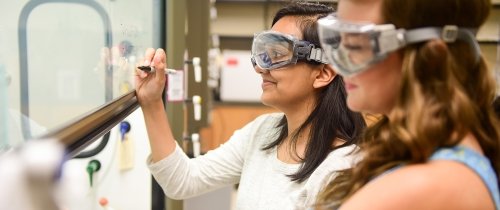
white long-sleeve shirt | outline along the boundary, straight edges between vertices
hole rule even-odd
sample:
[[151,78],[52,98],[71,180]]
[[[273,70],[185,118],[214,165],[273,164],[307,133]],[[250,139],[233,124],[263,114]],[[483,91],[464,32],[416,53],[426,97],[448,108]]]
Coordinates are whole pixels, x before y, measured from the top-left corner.
[[295,173],[299,168],[301,164],[288,164],[280,161],[277,157],[276,149],[263,151],[261,148],[276,139],[278,134],[277,124],[283,115],[282,113],[274,113],[260,116],[242,128],[236,131],[229,140],[218,148],[208,152],[204,155],[193,159],[188,158],[178,145],[174,152],[165,158],[155,163],[148,159],[148,164],[151,172],[168,197],[175,199],[184,199],[196,196],[226,186],[239,183],[236,206],[239,210],[272,209],[280,210],[295,209],[299,206],[305,206],[313,204],[317,194],[330,179],[333,172],[350,167],[354,164],[355,158],[349,153],[357,147],[353,145],[332,151],[323,162],[307,180],[301,183],[294,182],[286,175]]

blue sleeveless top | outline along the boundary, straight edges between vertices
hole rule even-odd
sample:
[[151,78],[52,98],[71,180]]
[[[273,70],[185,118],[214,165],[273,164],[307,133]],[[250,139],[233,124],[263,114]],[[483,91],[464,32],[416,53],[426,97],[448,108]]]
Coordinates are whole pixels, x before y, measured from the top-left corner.
[[481,178],[486,185],[495,204],[496,209],[500,210],[500,197],[497,178],[496,174],[488,158],[466,147],[460,146],[457,146],[449,148],[441,148],[435,151],[429,160],[450,160],[460,162],[464,164],[476,172]]
[[[487,187],[490,193],[492,200],[494,201],[495,209],[500,210],[500,195],[497,178],[496,174],[488,158],[466,147],[460,146],[455,146],[448,148],[440,148],[435,151],[429,159],[432,160],[447,160],[456,161],[464,164],[474,171],[475,173],[479,175]],[[404,165],[399,165],[388,170],[375,178],[379,177],[392,172],[402,167]],[[310,208],[307,210],[311,210],[314,208]]]

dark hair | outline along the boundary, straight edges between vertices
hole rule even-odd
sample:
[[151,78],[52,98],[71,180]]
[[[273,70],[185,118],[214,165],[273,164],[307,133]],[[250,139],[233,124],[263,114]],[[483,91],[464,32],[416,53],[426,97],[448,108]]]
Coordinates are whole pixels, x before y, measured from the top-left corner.
[[493,104],[493,108],[495,112],[496,116],[496,117],[500,119],[500,96],[497,96],[494,101]]
[[[291,139],[292,145],[291,150],[296,153],[296,145],[299,134],[303,132],[306,127],[311,127],[305,154],[302,160],[303,164],[296,173],[289,175],[293,181],[301,182],[307,179],[324,160],[330,152],[336,149],[354,144],[359,134],[366,126],[365,122],[361,114],[350,111],[347,106],[346,101],[346,93],[343,81],[340,75],[337,75],[331,83],[320,91],[316,105],[314,109],[302,125],[292,133]],[[318,3],[294,2],[284,7],[277,12],[273,21],[273,25],[280,19],[286,16],[296,16],[298,21],[297,24],[301,29],[305,40],[319,46],[319,40],[317,31],[316,20],[333,12],[332,8]],[[284,115],[277,126],[280,129],[278,138],[264,147],[263,150],[271,149],[281,144],[286,138],[288,134],[287,119]],[[333,142],[338,138],[346,141],[343,145],[334,147]]]
[[[320,18],[325,17],[329,14],[335,12],[333,8],[324,4],[318,3],[311,3],[307,2],[297,1],[289,4],[278,10],[273,19],[271,26],[275,26],[273,25],[282,18],[286,16],[292,16],[297,17],[297,24],[301,31],[303,35],[303,40],[307,41],[312,44],[318,48],[321,46],[319,41],[318,30],[316,21]],[[318,65],[322,63],[311,60],[306,62]]]

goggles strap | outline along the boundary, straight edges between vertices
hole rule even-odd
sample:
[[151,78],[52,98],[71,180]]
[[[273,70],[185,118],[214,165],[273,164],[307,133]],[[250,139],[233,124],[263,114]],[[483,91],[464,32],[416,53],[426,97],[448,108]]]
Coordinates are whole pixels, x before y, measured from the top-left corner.
[[326,56],[321,48],[315,48],[315,45],[313,44],[309,44],[305,46],[301,46],[296,48],[296,52],[298,59],[305,59],[309,61],[314,61],[326,64],[329,63],[326,57]]
[[442,28],[438,27],[431,27],[409,30],[404,33],[404,43],[408,44],[421,42],[433,39],[441,39],[447,43],[451,43],[456,41],[458,39],[467,42],[473,49],[475,56],[476,62],[479,62],[481,53],[479,46],[475,38],[474,34],[476,30],[468,28],[458,28],[457,26],[447,25]]
[[325,54],[321,48],[317,48],[311,47],[311,49],[309,57],[308,56],[307,60],[311,60],[322,63],[327,64],[328,62],[326,57]]

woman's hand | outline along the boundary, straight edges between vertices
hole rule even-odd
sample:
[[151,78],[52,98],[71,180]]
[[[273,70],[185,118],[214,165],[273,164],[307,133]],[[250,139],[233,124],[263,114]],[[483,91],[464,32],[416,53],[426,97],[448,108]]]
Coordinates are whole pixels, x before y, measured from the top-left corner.
[[156,162],[163,159],[174,151],[176,147],[176,145],[169,123],[162,99],[162,93],[165,87],[166,77],[165,73],[166,63],[166,55],[163,49],[159,49],[147,48],[142,65],[153,67],[155,71],[148,73],[138,69],[136,69],[135,83],[136,87],[136,95],[141,106],[150,143],[151,155],[153,162]]
[[140,105],[143,109],[151,105],[162,101],[162,94],[165,87],[166,75],[165,77],[166,59],[166,55],[164,49],[159,49],[147,48],[144,59],[142,65],[154,67],[155,71],[148,73],[143,71],[136,68],[135,82],[136,94]]

